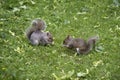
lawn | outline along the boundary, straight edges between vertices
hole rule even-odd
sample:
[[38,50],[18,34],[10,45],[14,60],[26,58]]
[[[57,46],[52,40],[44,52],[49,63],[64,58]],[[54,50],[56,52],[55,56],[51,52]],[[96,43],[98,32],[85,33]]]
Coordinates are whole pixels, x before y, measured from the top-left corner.
[[[120,50],[119,52],[120,44],[120,0],[33,0],[2,0],[0,3],[0,80],[119,80],[120,78]],[[54,37],[54,46],[32,46],[29,42],[25,36],[25,31],[29,26],[31,21],[36,18],[40,18],[46,21],[47,27],[46,31],[51,32]],[[61,46],[63,41],[67,35],[71,35],[75,37],[79,37],[86,40],[90,37],[98,34],[100,38],[96,45],[95,49],[94,49],[87,55],[76,55],[76,52]]]

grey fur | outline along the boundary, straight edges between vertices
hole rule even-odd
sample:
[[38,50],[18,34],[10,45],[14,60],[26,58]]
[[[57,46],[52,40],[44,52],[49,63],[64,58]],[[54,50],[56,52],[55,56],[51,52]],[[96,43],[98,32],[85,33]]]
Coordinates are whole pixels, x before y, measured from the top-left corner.
[[[52,35],[48,32],[45,32],[46,26],[47,28],[45,21],[41,19],[35,19],[31,22],[31,26],[26,30],[26,36],[32,45],[39,45],[39,44],[43,45],[52,44],[53,43],[53,39]],[[43,33],[43,31],[44,31],[44,32]]]
[[31,44],[34,45],[39,45],[39,44],[43,45],[52,44],[53,40],[49,41],[50,40],[48,39],[52,37],[50,33],[49,34],[48,36],[48,32],[47,32],[36,31],[32,33],[30,39]]

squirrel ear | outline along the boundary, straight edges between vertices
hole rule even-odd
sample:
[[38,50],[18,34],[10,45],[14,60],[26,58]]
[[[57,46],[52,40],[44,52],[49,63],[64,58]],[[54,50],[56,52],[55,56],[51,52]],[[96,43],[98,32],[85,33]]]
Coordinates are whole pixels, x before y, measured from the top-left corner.
[[70,34],[69,36],[68,34],[67,38],[71,38]]

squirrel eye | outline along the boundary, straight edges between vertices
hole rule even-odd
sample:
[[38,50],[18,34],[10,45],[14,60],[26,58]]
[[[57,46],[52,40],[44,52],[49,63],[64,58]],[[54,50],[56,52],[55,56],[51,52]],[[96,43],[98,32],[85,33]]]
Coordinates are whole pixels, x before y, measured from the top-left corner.
[[48,31],[47,33],[48,37],[50,34]]
[[67,42],[64,40],[63,43],[64,44]]
[[53,39],[51,38],[49,38],[48,41],[53,41]]

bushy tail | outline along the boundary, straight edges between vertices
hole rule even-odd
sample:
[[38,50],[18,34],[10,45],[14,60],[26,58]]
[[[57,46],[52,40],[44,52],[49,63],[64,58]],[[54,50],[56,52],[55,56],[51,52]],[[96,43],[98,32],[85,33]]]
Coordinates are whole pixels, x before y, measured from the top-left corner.
[[25,34],[28,39],[30,39],[31,34],[34,32],[33,28],[32,30],[30,26],[26,31],[26,33]]
[[82,53],[86,53],[85,54],[91,51],[95,45],[96,42],[99,38],[99,36],[94,36],[96,37],[92,37],[88,39],[86,48],[83,52],[82,50]]
[[32,33],[39,30],[40,31],[45,30],[46,26],[47,28],[45,21],[44,21],[40,19],[34,19],[31,23],[31,27],[29,27],[26,31],[26,36],[29,40],[30,38]]

